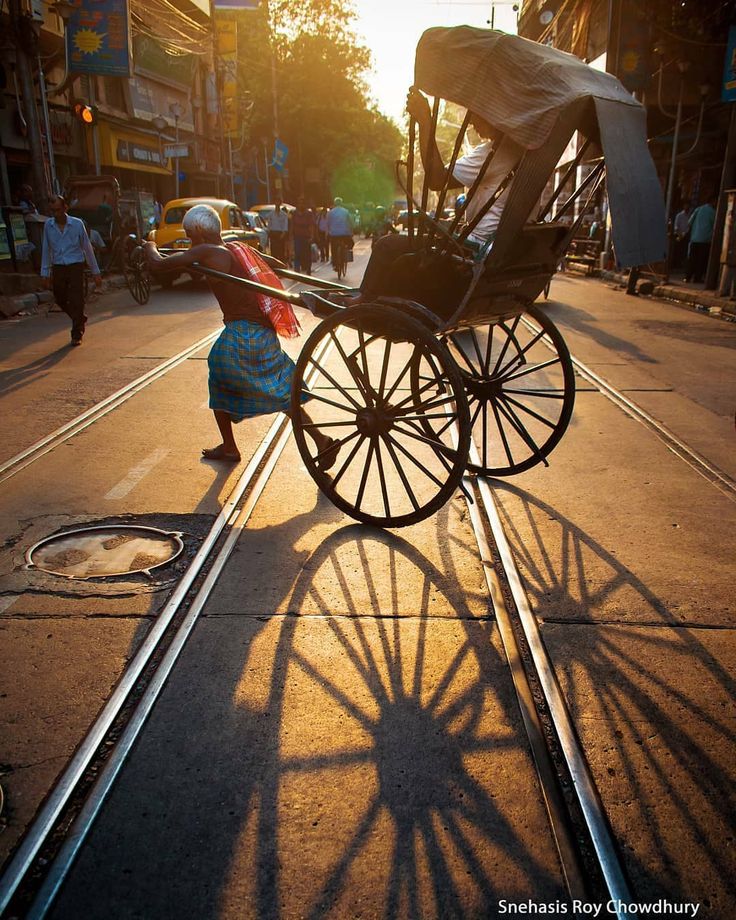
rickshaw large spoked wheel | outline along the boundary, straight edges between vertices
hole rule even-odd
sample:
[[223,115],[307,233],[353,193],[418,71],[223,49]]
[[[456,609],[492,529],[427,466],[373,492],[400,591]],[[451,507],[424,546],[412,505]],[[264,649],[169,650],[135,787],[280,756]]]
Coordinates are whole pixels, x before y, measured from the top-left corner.
[[142,305],[147,303],[150,297],[151,281],[145,259],[145,255],[142,247],[138,246],[130,254],[128,258],[124,263],[124,274],[127,286],[135,300]]
[[486,326],[479,326],[453,333],[447,337],[448,346],[462,373],[470,408],[471,423],[480,463],[468,462],[468,469],[479,474],[495,476],[511,475],[527,470],[541,462],[547,465],[547,457],[560,440],[568,425],[572,414],[575,395],[574,371],[568,348],[556,326],[537,306],[529,305],[524,313]]
[[[445,345],[422,323],[389,306],[367,304],[344,309],[324,320],[308,337],[297,362],[292,391],[292,415],[296,442],[306,468],[321,490],[338,508],[359,521],[385,527],[400,527],[417,523],[439,510],[456,491],[465,470],[470,440],[470,417],[462,378]],[[315,430],[336,440],[340,444],[337,460],[327,473],[321,469],[324,460],[310,436]],[[302,390],[308,386],[313,397],[304,405],[310,420],[299,415]],[[414,391],[410,381],[419,376],[422,384]]]

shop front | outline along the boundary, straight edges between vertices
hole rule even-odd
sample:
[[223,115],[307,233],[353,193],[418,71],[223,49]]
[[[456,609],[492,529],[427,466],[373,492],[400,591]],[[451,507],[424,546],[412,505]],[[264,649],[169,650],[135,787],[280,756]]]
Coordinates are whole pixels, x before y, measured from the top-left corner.
[[168,189],[170,184],[173,188],[173,174],[168,161],[164,156],[157,135],[115,125],[111,123],[101,122],[98,127],[98,137],[101,171],[116,176],[122,189],[131,188],[146,190],[155,195],[160,195],[160,188]]

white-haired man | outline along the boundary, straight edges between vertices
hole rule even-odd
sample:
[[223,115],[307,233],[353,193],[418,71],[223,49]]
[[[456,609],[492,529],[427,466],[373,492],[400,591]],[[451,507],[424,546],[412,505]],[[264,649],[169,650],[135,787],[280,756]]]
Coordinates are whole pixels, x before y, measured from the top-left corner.
[[[232,424],[245,418],[280,411],[290,415],[290,391],[295,364],[281,348],[274,328],[261,307],[258,293],[245,286],[207,276],[208,283],[222,310],[225,328],[213,346],[208,357],[210,405],[223,441],[214,448],[202,449],[204,459],[238,462],[241,456],[234,437]],[[192,244],[191,249],[166,257],[162,256],[153,242],[145,243],[145,250],[150,269],[155,273],[189,266],[194,263],[244,279],[246,274],[240,261],[222,240],[220,217],[208,204],[191,207],[184,217],[183,227]],[[309,431],[318,450],[318,464],[323,471],[329,469],[337,459],[340,443],[310,426]],[[302,408],[307,425],[311,421]],[[304,391],[303,402],[311,397]]]

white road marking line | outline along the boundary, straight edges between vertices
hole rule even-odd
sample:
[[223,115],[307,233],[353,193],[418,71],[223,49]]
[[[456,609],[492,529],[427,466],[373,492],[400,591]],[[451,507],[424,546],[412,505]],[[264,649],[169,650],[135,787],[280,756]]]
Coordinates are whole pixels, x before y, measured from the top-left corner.
[[158,448],[138,465],[130,470],[127,476],[109,491],[104,497],[107,500],[116,500],[124,497],[159,463],[170,453],[169,449]]
[[0,597],[0,614],[4,613],[18,599],[18,595],[11,595],[13,596]]

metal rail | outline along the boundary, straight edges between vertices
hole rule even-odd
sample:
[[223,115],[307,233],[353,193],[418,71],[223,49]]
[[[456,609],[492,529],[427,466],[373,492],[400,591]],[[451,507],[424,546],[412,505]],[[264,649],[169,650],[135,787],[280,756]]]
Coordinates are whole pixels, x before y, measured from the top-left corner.
[[[164,684],[257,501],[290,434],[290,421],[281,413],[270,428],[242,474],[188,568],[107,702],[44,804],[0,880],[0,915],[6,909],[68,804],[104,739],[135,688],[151,658],[163,641],[173,620],[208,560],[218,539],[229,526],[230,532],[219,554],[149,684],[130,721],[105,765],[35,899],[30,916],[43,918],[53,901]],[[322,350],[321,359],[333,348],[330,340]],[[241,510],[237,506],[249,489],[248,499]],[[315,370],[308,383],[317,375]]]
[[[633,901],[600,797],[591,775],[554,670],[543,642],[496,507],[489,480],[479,476],[477,480],[482,506],[490,527],[516,608],[520,625],[531,655],[535,670],[548,707],[575,791],[611,901],[623,906],[616,908],[615,916],[621,920],[629,917],[625,907]],[[484,570],[512,671],[518,671],[520,664],[513,664],[518,654],[508,615],[490,558],[484,562]],[[554,832],[566,880],[572,898],[580,898],[574,893],[583,882],[575,873],[575,862],[570,862],[568,837],[559,823],[559,815],[551,811]],[[489,552],[477,511],[469,506],[482,557]],[[528,716],[525,691],[521,692],[520,703],[526,724]],[[480,462],[477,451],[472,444],[473,462]],[[533,727],[534,734],[529,736],[534,750],[537,729]],[[544,787],[544,776],[539,774]]]
[[103,416],[119,406],[141,390],[208,345],[219,335],[220,330],[211,333],[126,385],[26,449],[0,465],[0,484],[4,482],[64,442],[80,432]]
[[[736,501],[736,481],[678,438],[669,428],[657,420],[578,359],[571,356],[572,364],[581,376],[596,387],[599,391],[628,415],[650,430],[677,456],[729,498]],[[523,314],[522,321],[531,330],[537,334],[543,331]],[[550,346],[547,336],[543,336],[541,341]]]

